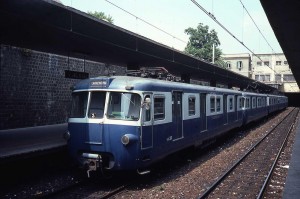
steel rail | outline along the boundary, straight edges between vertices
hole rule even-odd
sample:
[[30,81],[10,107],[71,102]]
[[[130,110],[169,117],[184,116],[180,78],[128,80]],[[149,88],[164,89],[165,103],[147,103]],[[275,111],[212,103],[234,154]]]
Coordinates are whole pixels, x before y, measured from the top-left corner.
[[[284,148],[287,142],[289,136],[296,122],[297,117],[295,117],[295,118],[292,125],[290,127],[280,148],[280,149],[274,161],[272,166],[269,171],[268,176],[267,176],[261,189],[258,196],[257,195],[257,199],[261,199],[262,198],[266,188],[272,175],[276,165],[277,165],[277,163]],[[299,111],[299,108],[298,110],[296,115],[298,115]],[[294,112],[294,109],[293,110]]]
[[275,126],[262,138],[257,142],[249,149],[245,155],[235,162],[231,168],[230,168],[219,178],[201,195],[197,198],[199,199],[203,199],[207,197],[224,179],[242,162],[258,145],[267,137],[281,124],[282,124],[282,122],[286,120],[294,110],[295,108],[294,109],[290,111],[288,115],[287,115]]

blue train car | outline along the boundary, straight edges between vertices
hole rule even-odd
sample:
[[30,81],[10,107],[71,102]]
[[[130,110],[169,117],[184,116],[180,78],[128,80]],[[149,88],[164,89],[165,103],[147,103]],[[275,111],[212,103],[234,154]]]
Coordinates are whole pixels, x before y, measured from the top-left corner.
[[74,86],[72,95],[73,99],[71,114],[69,120],[68,144],[70,153],[75,160],[90,173],[99,169],[112,170],[132,170],[145,171],[148,166],[172,153],[187,147],[200,145],[205,141],[212,139],[234,128],[239,127],[251,121],[259,119],[267,114],[266,95],[247,93],[233,90],[164,81],[160,80],[126,76],[114,76],[112,77],[101,77],[84,80]]
[[253,121],[255,121],[259,119],[268,115],[267,97],[263,94],[253,93],[243,92],[243,97],[242,99],[243,101],[241,106],[243,106],[244,112],[244,124],[247,124]]

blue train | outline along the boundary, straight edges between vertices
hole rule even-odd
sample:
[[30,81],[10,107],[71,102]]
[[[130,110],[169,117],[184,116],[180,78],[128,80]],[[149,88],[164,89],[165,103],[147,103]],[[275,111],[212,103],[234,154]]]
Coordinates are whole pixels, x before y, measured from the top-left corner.
[[199,146],[204,142],[214,138],[229,130],[259,119],[275,111],[288,107],[288,97],[282,96],[243,92],[233,90],[152,79],[127,76],[113,76],[111,77],[100,77],[83,80],[74,86],[72,95],[73,97],[72,108],[68,124],[68,131],[66,136],[68,140],[68,145],[71,156],[85,168],[89,177],[91,171],[102,170],[136,170],[142,174],[147,172],[150,165],[172,153],[191,146]]

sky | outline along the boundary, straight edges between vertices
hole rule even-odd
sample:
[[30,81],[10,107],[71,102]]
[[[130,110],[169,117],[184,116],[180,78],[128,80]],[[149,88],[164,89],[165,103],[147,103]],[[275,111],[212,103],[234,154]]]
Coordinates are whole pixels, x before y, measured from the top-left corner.
[[[219,47],[224,54],[251,53],[217,24],[190,0],[60,0],[64,5],[72,7],[84,12],[91,11],[103,12],[113,18],[115,25],[123,28],[178,50],[183,51],[188,42],[189,36],[184,33],[184,30],[190,27],[196,28],[199,23],[209,26],[209,30],[214,29],[217,33],[221,44]],[[198,3],[206,10],[214,15],[216,19],[249,48],[254,54],[269,53],[282,53],[282,50],[276,38],[267,18],[259,0],[197,0]],[[249,13],[268,42],[267,43],[256,27],[243,7],[241,1]],[[130,12],[133,16],[122,10],[120,8]],[[149,23],[157,28],[152,27]]]

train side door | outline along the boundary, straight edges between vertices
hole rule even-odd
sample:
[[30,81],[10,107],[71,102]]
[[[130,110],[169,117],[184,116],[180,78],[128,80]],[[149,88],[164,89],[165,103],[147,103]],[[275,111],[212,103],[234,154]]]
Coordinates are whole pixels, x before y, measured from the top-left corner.
[[173,140],[179,139],[183,137],[183,127],[182,122],[183,124],[182,111],[182,92],[180,91],[173,91],[172,94],[172,112],[173,130]]
[[207,129],[207,123],[206,108],[206,95],[208,94],[204,93],[200,93],[200,111],[201,125],[200,130],[201,128],[201,132],[204,131],[208,130]]
[[224,94],[223,97],[223,108],[224,120],[224,124],[228,124],[228,119],[227,104],[227,95]]
[[236,118],[235,119],[236,121],[239,120],[239,116],[238,118],[239,114],[238,107],[238,95],[235,95],[235,104]]
[[152,118],[153,112],[153,101],[152,94],[144,94],[143,102],[142,115],[142,121],[141,142],[141,148],[144,149],[152,148],[153,146],[153,116]]

